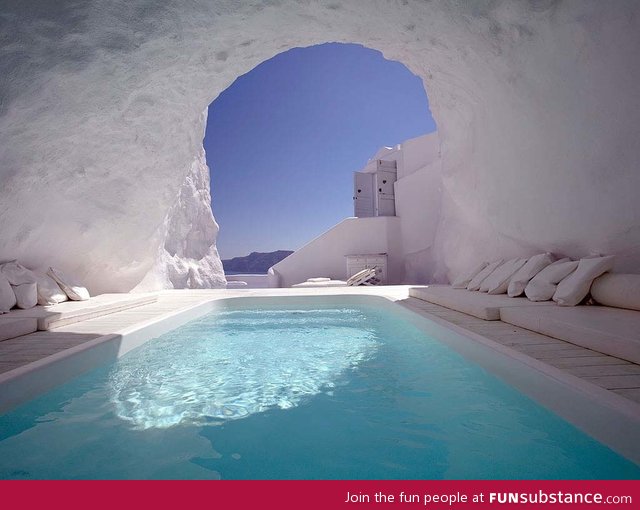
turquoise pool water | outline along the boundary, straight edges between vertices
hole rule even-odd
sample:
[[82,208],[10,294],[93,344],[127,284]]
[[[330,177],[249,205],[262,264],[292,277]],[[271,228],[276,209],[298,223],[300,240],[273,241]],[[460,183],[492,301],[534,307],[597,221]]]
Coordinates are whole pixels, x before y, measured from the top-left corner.
[[369,307],[325,308],[228,310],[203,317],[146,344],[117,361],[78,378],[0,417],[0,479],[61,478],[347,479],[540,478],[640,478],[640,468],[589,437],[395,314]]

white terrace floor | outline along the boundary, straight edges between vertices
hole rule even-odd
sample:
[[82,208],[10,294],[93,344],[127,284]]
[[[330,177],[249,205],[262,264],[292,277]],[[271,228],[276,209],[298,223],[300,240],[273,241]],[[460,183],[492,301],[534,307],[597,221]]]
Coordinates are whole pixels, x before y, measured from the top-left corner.
[[627,399],[628,405],[640,407],[640,365],[600,353],[498,321],[486,321],[408,296],[409,286],[388,286],[384,287],[358,287],[323,289],[267,289],[245,290],[177,290],[160,292],[156,302],[135,308],[64,326],[48,331],[41,331],[13,339],[0,342],[0,379],[6,379],[15,370],[21,371],[34,362],[43,362],[46,358],[103,336],[118,334],[142,327],[169,315],[175,314],[211,300],[230,297],[271,296],[294,296],[352,294],[369,294],[386,296],[411,310],[503,351],[512,349],[518,352],[517,356],[527,355],[534,365],[544,368],[547,372],[559,369],[567,375],[581,379],[578,383],[598,386],[594,390],[612,392]]

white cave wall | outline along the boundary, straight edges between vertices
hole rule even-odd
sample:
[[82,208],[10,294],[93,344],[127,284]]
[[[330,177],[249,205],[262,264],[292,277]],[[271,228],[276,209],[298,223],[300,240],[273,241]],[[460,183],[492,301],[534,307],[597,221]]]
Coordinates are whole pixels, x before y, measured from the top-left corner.
[[637,142],[640,122],[640,64],[640,7],[636,0],[490,0],[236,1],[123,0],[99,1],[0,0],[0,260],[17,258],[32,266],[55,264],[84,278],[94,292],[163,286],[218,286],[224,281],[215,246],[216,225],[208,210],[207,169],[201,157],[205,107],[238,76],[285,49],[330,41],[355,42],[382,51],[387,58],[401,61],[424,80],[442,143],[442,213],[432,253],[423,256],[434,279],[443,280],[479,258],[553,250],[577,257],[594,251],[618,254],[618,270],[638,270],[640,263],[640,146]]

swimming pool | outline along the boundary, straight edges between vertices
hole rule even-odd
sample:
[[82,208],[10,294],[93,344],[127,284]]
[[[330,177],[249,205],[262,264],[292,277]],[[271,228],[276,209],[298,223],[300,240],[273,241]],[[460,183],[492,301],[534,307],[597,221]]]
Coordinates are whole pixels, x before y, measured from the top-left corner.
[[339,304],[309,298],[292,300],[229,300],[217,311],[201,317],[139,347],[118,360],[79,377],[27,403],[0,417],[0,478],[135,478],[312,479],[573,478],[639,478],[640,468],[539,405],[419,327],[404,315],[365,300],[347,299]]

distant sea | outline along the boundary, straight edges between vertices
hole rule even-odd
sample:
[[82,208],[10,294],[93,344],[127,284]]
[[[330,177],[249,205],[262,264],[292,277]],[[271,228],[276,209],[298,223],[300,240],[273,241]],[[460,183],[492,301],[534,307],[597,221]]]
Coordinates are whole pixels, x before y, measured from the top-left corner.
[[277,250],[279,251],[265,253],[261,252],[253,252],[246,256],[222,260],[224,270],[226,275],[239,275],[252,274],[263,275],[268,274],[269,268],[275,265],[293,252],[286,250]]

